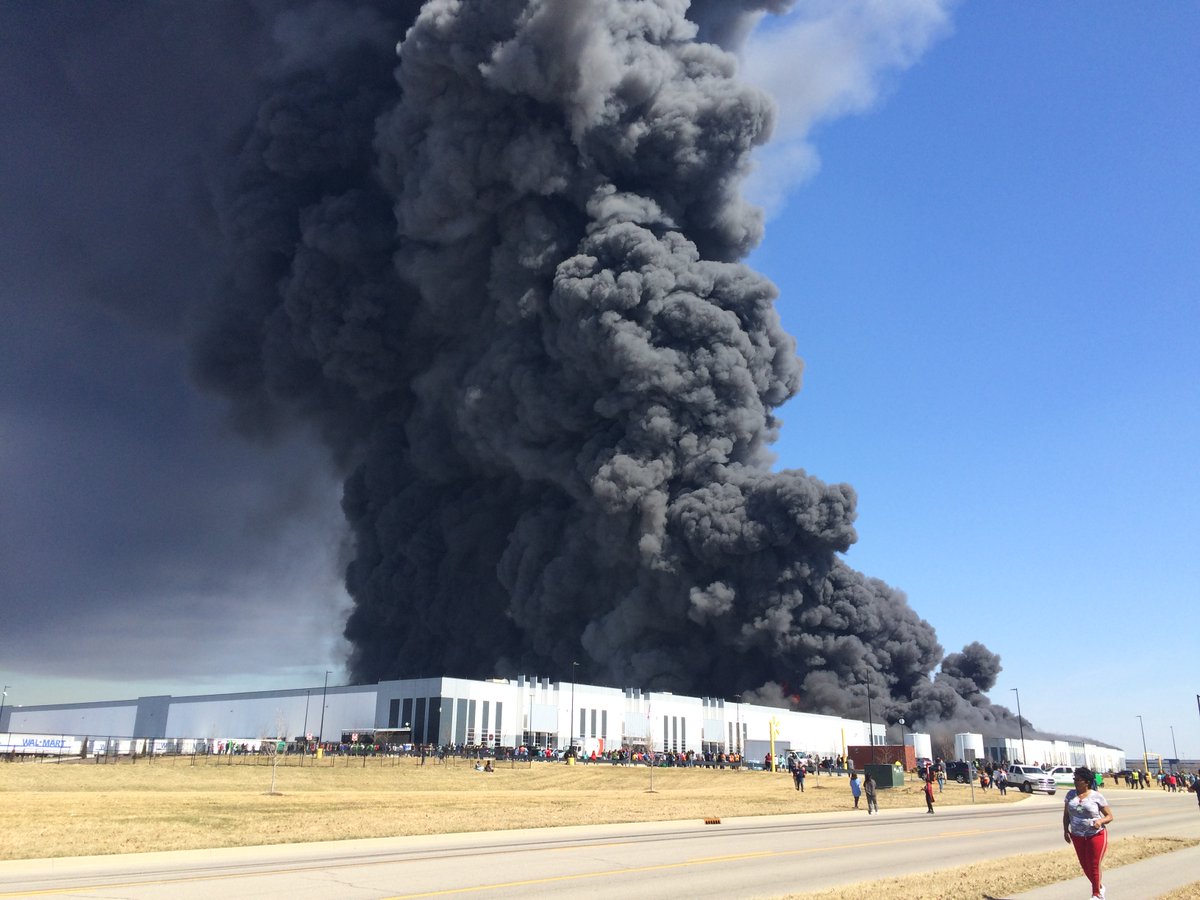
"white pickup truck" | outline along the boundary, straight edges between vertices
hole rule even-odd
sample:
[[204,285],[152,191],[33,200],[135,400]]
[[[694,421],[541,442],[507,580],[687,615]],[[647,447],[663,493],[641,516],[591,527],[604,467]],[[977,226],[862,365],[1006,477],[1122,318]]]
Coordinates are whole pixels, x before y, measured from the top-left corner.
[[1014,764],[1007,768],[1007,779],[1009,787],[1018,789],[1025,793],[1031,793],[1035,791],[1043,791],[1050,795],[1055,795],[1057,785],[1053,777],[1040,768],[1035,766]]

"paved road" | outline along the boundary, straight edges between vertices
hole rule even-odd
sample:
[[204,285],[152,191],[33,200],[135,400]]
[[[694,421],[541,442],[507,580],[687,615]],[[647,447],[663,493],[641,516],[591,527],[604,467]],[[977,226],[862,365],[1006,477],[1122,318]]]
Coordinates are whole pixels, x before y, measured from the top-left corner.
[[[681,896],[698,898],[769,897],[895,875],[969,864],[976,860],[1057,849],[1061,844],[1061,797],[1034,796],[1012,806],[946,807],[931,816],[920,810],[886,810],[868,819],[864,812],[735,819],[712,825],[697,822],[599,826],[183,852],[0,863],[0,898],[43,896],[144,900],[228,897],[282,900],[439,897],[530,898],[544,897]],[[1200,815],[1191,797],[1149,791],[1114,794],[1114,837],[1133,834],[1200,837]]]

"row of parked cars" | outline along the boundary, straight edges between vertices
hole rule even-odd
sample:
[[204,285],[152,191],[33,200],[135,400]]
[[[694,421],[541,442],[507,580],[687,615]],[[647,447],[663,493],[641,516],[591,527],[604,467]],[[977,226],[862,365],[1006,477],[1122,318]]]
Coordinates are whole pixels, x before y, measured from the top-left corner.
[[[1048,772],[1035,766],[1012,764],[1006,767],[1008,787],[1027,793],[1043,791],[1050,795],[1054,794],[1059,784],[1073,785],[1073,768],[1066,766],[1057,766]],[[946,775],[947,779],[962,784],[966,784],[977,776],[977,772],[971,764],[965,761],[957,760],[945,763]]]

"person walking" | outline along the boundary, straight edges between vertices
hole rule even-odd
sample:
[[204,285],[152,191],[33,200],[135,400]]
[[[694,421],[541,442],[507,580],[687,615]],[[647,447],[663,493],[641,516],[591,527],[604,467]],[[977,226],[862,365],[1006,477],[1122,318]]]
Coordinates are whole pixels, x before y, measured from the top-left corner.
[[1073,844],[1081,869],[1091,884],[1092,897],[1104,900],[1105,892],[1102,882],[1102,861],[1107,848],[1107,834],[1106,827],[1113,819],[1112,811],[1103,795],[1095,789],[1094,774],[1089,768],[1082,766],[1074,769],[1074,788],[1067,793],[1064,804],[1063,819],[1064,841]]
[[850,787],[853,798],[854,808],[858,810],[861,794],[861,785],[859,781],[857,772],[851,772],[850,779]]
[[927,805],[927,810],[928,814],[933,814],[934,810],[933,806],[934,802],[933,779],[927,779],[924,783],[923,791]]
[[872,774],[868,771],[863,784],[863,791],[866,797],[868,815],[879,812],[876,799],[876,782]]

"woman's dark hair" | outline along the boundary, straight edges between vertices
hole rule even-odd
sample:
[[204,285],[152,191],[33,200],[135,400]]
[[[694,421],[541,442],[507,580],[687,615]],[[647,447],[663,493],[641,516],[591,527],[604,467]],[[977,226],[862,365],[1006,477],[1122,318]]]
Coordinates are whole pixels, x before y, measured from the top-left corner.
[[1095,783],[1095,774],[1091,769],[1085,766],[1081,766],[1074,769],[1073,776],[1076,781],[1084,781],[1091,785]]

